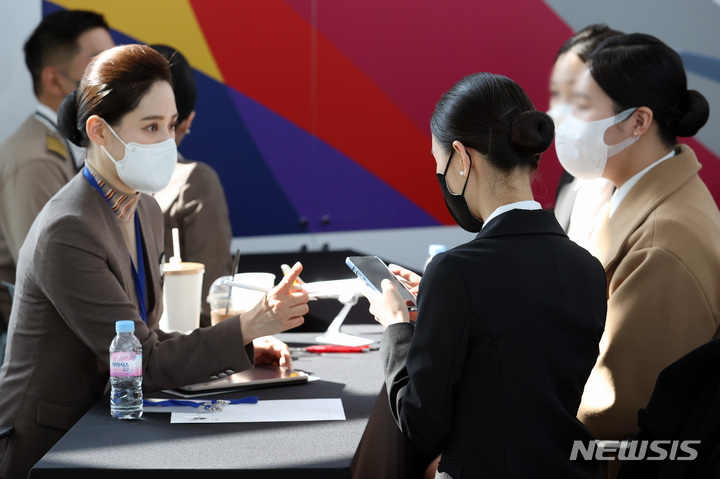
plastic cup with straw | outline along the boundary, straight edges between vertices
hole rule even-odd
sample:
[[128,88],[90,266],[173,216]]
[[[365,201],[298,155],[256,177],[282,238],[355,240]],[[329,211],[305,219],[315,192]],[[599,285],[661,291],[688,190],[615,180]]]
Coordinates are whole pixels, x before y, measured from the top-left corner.
[[205,268],[203,264],[192,262],[182,262],[178,228],[172,228],[173,255],[163,268],[165,279],[163,290],[164,313],[161,319],[161,329],[169,331],[176,330],[185,332],[198,328],[202,302],[202,284]]
[[231,275],[222,276],[216,279],[210,287],[207,301],[210,305],[211,309],[211,324],[214,325],[228,318],[240,313],[233,309],[232,294],[232,287],[226,283],[232,281],[237,271],[241,252],[237,250],[233,259],[233,263],[231,271]]

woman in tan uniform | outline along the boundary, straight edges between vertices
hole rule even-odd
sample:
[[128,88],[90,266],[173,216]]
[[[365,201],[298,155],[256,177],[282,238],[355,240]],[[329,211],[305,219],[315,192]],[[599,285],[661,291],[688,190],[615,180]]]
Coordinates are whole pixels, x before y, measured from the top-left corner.
[[687,89],[686,75],[679,55],[657,38],[642,34],[628,34],[606,39],[591,56],[576,85],[574,110],[556,130],[556,148],[560,162],[573,176],[609,179],[617,188],[603,212],[603,222],[590,242],[590,251],[603,262],[607,278],[608,307],[606,324],[598,360],[585,388],[578,416],[599,440],[620,440],[637,433],[637,411],[647,405],[660,370],[714,337],[720,321],[720,213],[707,188],[697,174],[701,166],[690,148],[677,142],[677,137],[692,137],[708,121],[709,103],[699,92]]
[[167,333],[157,329],[162,310],[162,288],[163,216],[151,194],[166,186],[178,158],[173,135],[177,115],[167,60],[149,47],[129,44],[102,52],[89,64],[78,90],[63,102],[59,116],[60,127],[71,142],[88,148],[86,167],[49,201],[33,225],[19,255],[15,302],[10,321],[8,348],[0,376],[0,426],[12,426],[15,431],[0,441],[0,477],[7,479],[26,477],[30,468],[102,396],[109,378],[108,351],[116,320],[132,320],[143,349],[143,390],[152,391],[203,381],[228,370],[239,371],[253,366],[255,357],[252,340],[303,324],[308,294],[292,286],[302,268],[300,264],[251,311],[212,327],[195,330],[191,334]]

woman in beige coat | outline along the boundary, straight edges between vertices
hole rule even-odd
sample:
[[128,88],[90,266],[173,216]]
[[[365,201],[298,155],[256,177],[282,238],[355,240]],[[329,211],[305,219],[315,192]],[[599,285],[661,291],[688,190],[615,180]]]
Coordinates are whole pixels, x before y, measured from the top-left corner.
[[648,402],[659,372],[680,357],[713,338],[720,319],[720,215],[708,190],[697,175],[700,165],[690,147],[676,143],[676,137],[692,137],[707,121],[710,109],[706,100],[698,91],[687,90],[686,75],[679,55],[656,38],[640,33],[609,38],[591,56],[577,84],[573,112],[556,130],[556,147],[561,164],[574,176],[584,178],[604,177],[612,181],[617,188],[594,230],[590,250],[602,261],[607,277],[608,314],[598,361],[587,383],[578,415],[597,439],[622,439],[637,432],[637,414]]

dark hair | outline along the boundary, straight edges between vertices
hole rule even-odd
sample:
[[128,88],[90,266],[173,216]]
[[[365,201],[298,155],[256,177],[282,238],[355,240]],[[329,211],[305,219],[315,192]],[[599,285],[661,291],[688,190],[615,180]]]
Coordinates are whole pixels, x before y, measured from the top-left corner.
[[150,46],[164,56],[170,64],[170,69],[178,114],[177,122],[181,123],[194,111],[197,94],[195,79],[193,70],[189,63],[182,53],[171,47],[164,45],[159,44]]
[[34,92],[38,97],[42,92],[42,82],[41,78],[42,70],[47,66],[68,61],[78,53],[80,48],[77,42],[78,38],[84,33],[95,28],[102,28],[110,30],[102,15],[90,11],[76,10],[62,10],[47,15],[35,29],[24,45],[25,63],[32,77]]
[[687,79],[682,60],[679,54],[655,37],[646,34],[634,33],[610,38],[601,43],[591,56],[588,65],[593,78],[607,95],[613,100],[615,113],[619,113],[629,108],[645,106],[652,110],[654,119],[658,125],[661,138],[668,146],[675,145],[677,136],[686,137],[694,136],[707,121],[709,116],[709,104],[703,95],[696,91],[687,89]]
[[87,119],[93,115],[97,115],[113,126],[127,113],[135,109],[140,101],[156,82],[165,81],[172,85],[169,65],[166,59],[152,48],[143,45],[131,44],[112,48],[99,54],[90,62],[81,81],[80,87],[63,100],[58,111],[58,126],[63,135],[78,146],[86,147],[90,144],[85,127]]
[[453,141],[457,140],[483,154],[494,167],[504,172],[509,172],[519,167],[537,168],[540,156],[550,146],[554,135],[554,124],[550,116],[536,110],[527,95],[520,86],[507,77],[488,73],[477,73],[465,77],[444,94],[437,104],[431,119],[431,131],[436,140],[448,154],[451,150]]
[[587,61],[597,46],[606,39],[615,36],[622,35],[622,32],[612,29],[604,24],[593,24],[587,26],[576,33],[566,41],[559,50],[556,56],[555,61],[563,54],[569,52],[575,53],[583,63]]

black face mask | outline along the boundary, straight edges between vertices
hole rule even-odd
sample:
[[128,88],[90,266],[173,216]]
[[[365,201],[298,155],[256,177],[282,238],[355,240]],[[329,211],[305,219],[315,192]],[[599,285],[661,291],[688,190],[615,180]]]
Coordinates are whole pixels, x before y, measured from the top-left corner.
[[445,176],[454,152],[453,150],[448,160],[444,173],[436,173],[446,205],[451,215],[458,225],[467,231],[476,233],[480,231],[484,222],[473,215],[470,211],[465,198],[464,194],[469,178],[472,165],[472,159],[470,159],[470,166],[468,170],[468,174],[462,191],[459,195],[451,193],[448,188]]

